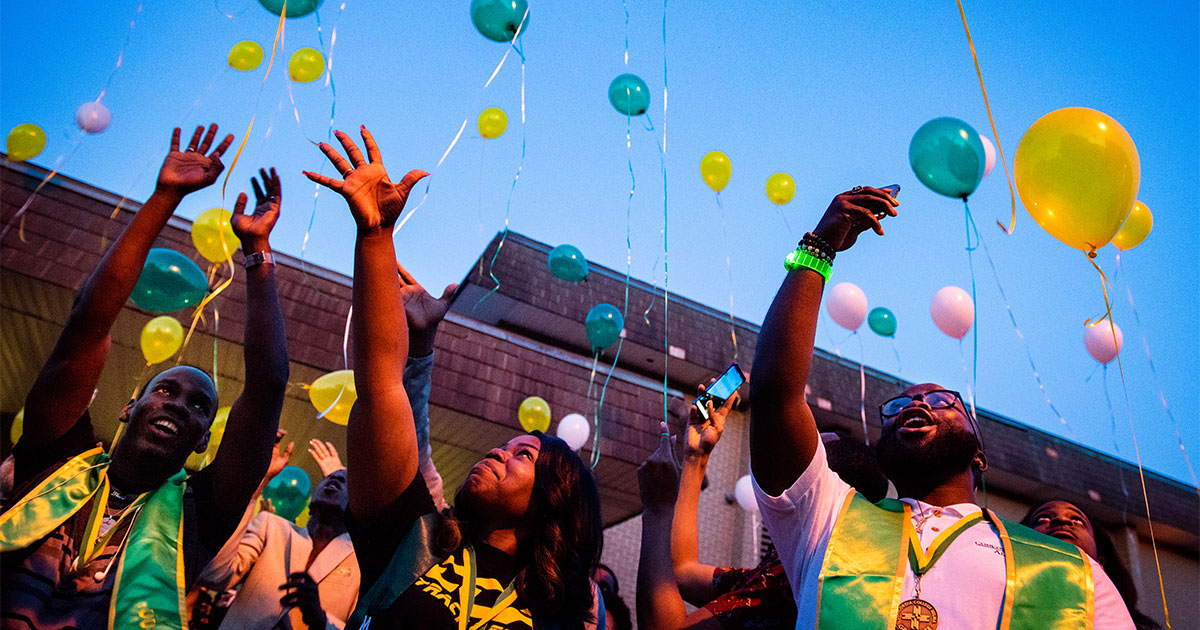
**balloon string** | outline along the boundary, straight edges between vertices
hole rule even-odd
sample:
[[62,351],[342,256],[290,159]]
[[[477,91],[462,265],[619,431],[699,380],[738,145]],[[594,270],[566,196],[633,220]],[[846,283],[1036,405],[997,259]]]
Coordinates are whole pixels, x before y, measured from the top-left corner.
[[1012,178],[1004,154],[987,95],[977,55],[970,32],[961,0],[957,0],[958,7],[980,84],[982,93],[999,156],[1005,171],[1010,192],[1011,210],[1010,222],[1007,228],[998,220],[997,225],[1007,233],[1012,234],[1015,228],[1016,210],[1016,198]]
[[84,133],[82,130],[78,130],[74,136],[70,148],[56,159],[54,167],[40,182],[5,227],[0,232],[0,240],[8,233],[14,224],[19,225],[18,232],[21,242],[27,242],[24,229],[25,221],[25,213],[40,192],[50,180],[58,174],[65,163],[74,155],[80,144]]
[[[1107,364],[1100,364],[1102,371],[1102,387],[1107,407],[1110,415],[1111,435],[1115,454],[1120,455],[1120,449],[1117,434],[1116,418],[1107,382]],[[1129,494],[1124,477],[1123,467],[1118,466],[1118,472],[1122,493],[1125,499],[1121,506],[1122,518],[1122,523],[1127,523],[1127,507]]]
[[782,207],[778,205],[775,205],[775,209],[781,219],[782,220],[789,235],[789,239],[794,240],[794,234],[787,219],[785,214],[782,210]]
[[236,13],[231,13],[227,12],[221,8],[220,4],[220,0],[214,0],[214,7],[221,15],[227,19],[234,19],[241,16],[245,13],[246,9]]
[[[393,237],[425,203],[429,196],[432,183],[440,167],[457,144],[468,123],[469,117],[463,120],[458,131],[426,181],[425,190],[421,199],[417,205],[409,211],[393,230]],[[527,8],[525,13],[501,59],[485,83],[482,89],[487,89],[505,64],[511,52],[516,51],[521,59],[522,65],[522,116],[524,120],[524,56],[522,48],[518,48],[517,41],[528,21],[529,9]]]
[[1018,324],[1013,310],[1000,279],[998,272],[987,245],[981,234],[976,229],[975,233],[979,247],[981,246],[995,282],[1016,335],[1023,344],[1028,362],[1030,364],[1033,377],[1048,407],[1058,420],[1067,430],[1070,435],[1074,435],[1073,429],[1068,423],[1065,417],[1056,407],[1052,401],[1035,363],[1030,346]]
[[723,207],[719,190],[715,194],[716,201],[720,212],[722,232],[725,248],[725,254],[729,284],[729,318],[731,326],[731,337],[733,346],[734,356],[733,361],[737,362],[739,357],[738,344],[736,334],[736,323],[734,313],[734,281],[732,270],[730,247],[727,232],[726,216]]
[[276,53],[283,38],[286,12],[287,0],[283,1],[280,17],[267,69],[264,75],[256,101],[255,110],[250,122],[237,151],[226,173],[222,186],[222,200],[224,200],[228,182],[239,160],[248,139],[252,131],[263,91],[270,75]]
[[1135,322],[1141,335],[1144,351],[1156,386],[1158,390],[1159,400],[1172,423],[1180,450],[1191,478],[1193,487],[1200,493],[1200,486],[1186,450],[1177,421],[1166,401],[1149,348],[1148,341],[1141,323],[1139,315],[1133,300],[1131,290],[1127,284],[1126,289],[1127,296]]
[[900,356],[898,350],[896,346],[894,335],[889,337],[889,342],[893,351],[898,367],[897,372],[897,376],[902,376],[902,364]]
[[660,160],[663,182],[663,254],[664,306],[663,328],[664,333],[663,398],[663,420],[669,422],[668,405],[668,383],[670,350],[668,333],[669,289],[668,262],[668,187],[666,160],[667,133],[668,89],[667,0],[663,0],[662,34],[663,46],[663,117],[662,140],[659,144]]
[[218,352],[219,328],[219,311],[214,304],[213,314],[214,318],[213,329],[213,373],[214,391],[218,393],[218,401],[219,399]]
[[968,401],[971,407],[971,412],[972,418],[977,417],[973,385],[968,370],[964,344],[961,338],[959,340],[960,356],[964,377],[967,387],[967,393]]
[[197,306],[194,312],[188,331],[177,355],[177,366],[182,359],[183,354],[189,344],[197,324],[202,316],[204,308],[225,290],[233,282],[235,274],[235,267],[232,260],[232,254],[227,259],[229,266],[229,277],[225,279],[204,298]]
[[[348,349],[353,311],[353,306],[351,305],[348,310],[345,323],[342,347],[343,353],[343,361],[344,369],[350,370],[348,362]],[[344,384],[332,403],[324,410],[318,414],[317,419],[323,419],[331,411],[336,407],[346,389]]]
[[476,305],[477,306],[500,289],[501,284],[494,272],[494,265],[510,231],[511,205],[515,190],[525,162],[527,145],[525,92],[526,86],[526,68],[524,55],[520,53],[521,65],[521,82],[520,86],[521,110],[521,155],[516,173],[511,184],[506,206],[505,218],[500,240],[489,264],[488,274],[494,284],[493,288],[480,298]]
[[853,334],[857,338],[860,349],[859,367],[860,377],[860,415],[865,444],[870,447],[869,435],[867,431],[867,424],[865,406],[865,366],[864,368],[865,352],[862,337],[856,329]]
[[[594,469],[599,459],[599,451],[601,418],[600,414],[601,406],[598,404],[593,404],[593,422],[594,428],[592,438],[592,452],[590,458],[590,465]],[[591,403],[591,395],[593,388],[597,371],[598,360],[601,352],[601,349],[594,349],[593,354],[593,362],[590,373],[588,390],[585,398]]]
[[[976,312],[976,316],[972,331],[973,338],[972,351],[972,363],[971,386],[977,386],[978,353],[978,333],[979,327],[976,279],[973,263],[973,253],[979,246],[979,234],[972,216],[966,195],[963,199],[965,215],[966,237],[966,250],[968,254],[968,263],[971,280],[971,289],[972,305]],[[972,415],[975,418],[975,403],[974,396],[971,397]],[[975,246],[971,245],[971,237],[973,231],[975,236]]]
[[98,104],[105,95],[116,73],[122,66],[125,51],[130,42],[137,18],[143,10],[145,2],[141,1],[135,11],[133,18],[131,18],[128,31],[126,33],[126,37],[119,51],[117,61],[114,67],[110,73],[101,91],[95,100]]

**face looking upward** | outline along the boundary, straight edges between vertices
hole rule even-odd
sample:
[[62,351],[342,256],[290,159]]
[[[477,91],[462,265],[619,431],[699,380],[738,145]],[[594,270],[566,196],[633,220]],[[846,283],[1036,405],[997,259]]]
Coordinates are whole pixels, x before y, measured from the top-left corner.
[[1065,501],[1050,501],[1035,509],[1029,519],[1030,527],[1040,532],[1074,544],[1095,560],[1097,557],[1097,548],[1093,526],[1085,514],[1074,505]]
[[347,479],[347,472],[345,468],[333,472],[322,479],[314,488],[311,495],[310,504],[315,505],[322,505],[338,508],[344,512],[348,504]]
[[888,477],[900,486],[910,479],[922,486],[936,485],[939,481],[967,469],[981,449],[974,425],[960,397],[936,384],[927,383],[912,386],[903,391],[901,399],[894,404],[885,403],[881,409],[883,428],[877,447],[880,463]]
[[181,468],[191,452],[204,452],[208,441],[208,432],[217,410],[217,395],[213,382],[203,371],[187,366],[178,366],[164,371],[155,376],[137,399],[126,405],[120,419],[128,424],[125,435],[118,443],[114,456],[128,456],[156,462],[175,463]]
[[492,449],[478,462],[470,470],[460,492],[462,499],[466,501],[468,509],[478,516],[493,521],[502,526],[523,524],[528,511],[535,477],[535,465],[540,452],[541,442],[535,435],[520,435],[510,440],[501,447]]

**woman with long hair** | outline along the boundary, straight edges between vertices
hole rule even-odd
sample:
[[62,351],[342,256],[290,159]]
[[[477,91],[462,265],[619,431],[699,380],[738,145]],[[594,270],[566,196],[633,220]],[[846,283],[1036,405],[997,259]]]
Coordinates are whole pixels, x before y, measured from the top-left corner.
[[1121,595],[1138,630],[1158,630],[1160,625],[1137,609],[1138,593],[1130,572],[1119,555],[1111,538],[1103,528],[1094,526],[1095,520],[1079,506],[1064,500],[1048,500],[1032,508],[1020,522],[1040,532],[1074,544],[1095,560],[1110,578]]
[[344,179],[305,172],[310,179],[344,196],[357,225],[354,271],[352,328],[357,399],[348,424],[349,513],[346,517],[362,570],[362,597],[347,628],[482,628],[529,629],[535,627],[581,628],[595,622],[589,570],[599,559],[602,533],[598,494],[592,472],[562,440],[536,432],[517,436],[490,451],[470,469],[451,509],[439,514],[419,469],[418,443],[412,410],[401,380],[407,359],[431,354],[436,327],[448,309],[449,292],[436,300],[410,278],[398,274],[391,231],[414,184],[428,174],[414,170],[397,183],[390,182],[374,139],[363,126],[362,133],[366,157],[345,133],[335,132],[349,160],[325,143],[318,145]]

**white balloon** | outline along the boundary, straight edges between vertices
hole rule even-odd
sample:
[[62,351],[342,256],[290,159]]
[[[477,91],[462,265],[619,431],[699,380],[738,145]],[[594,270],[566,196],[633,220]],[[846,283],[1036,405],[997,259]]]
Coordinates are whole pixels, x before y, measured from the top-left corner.
[[556,431],[556,436],[563,440],[574,450],[578,450],[587,442],[590,432],[590,425],[587,419],[583,415],[576,413],[572,413],[560,419]]
[[107,129],[111,121],[111,114],[107,107],[98,102],[93,101],[85,103],[78,108],[75,115],[76,124],[80,129],[89,134],[97,134],[101,133]]
[[845,282],[836,285],[831,289],[826,302],[827,312],[837,324],[849,330],[856,330],[862,325],[867,313],[867,298],[859,287],[851,283]]
[[1112,361],[1119,353],[1123,345],[1123,337],[1120,327],[1109,319],[1095,325],[1085,328],[1084,343],[1089,354],[1100,363],[1106,364]]
[[754,512],[759,510],[758,504],[754,495],[752,483],[750,475],[744,475],[736,482],[734,494],[738,503],[744,510]]
[[997,152],[992,142],[985,136],[981,134],[980,139],[984,147],[986,159],[985,160],[984,178],[992,171],[995,164]]
[[942,332],[956,339],[960,339],[966,335],[973,325],[975,310],[971,297],[965,290],[955,286],[948,286],[939,290],[933,298],[930,309],[933,321]]

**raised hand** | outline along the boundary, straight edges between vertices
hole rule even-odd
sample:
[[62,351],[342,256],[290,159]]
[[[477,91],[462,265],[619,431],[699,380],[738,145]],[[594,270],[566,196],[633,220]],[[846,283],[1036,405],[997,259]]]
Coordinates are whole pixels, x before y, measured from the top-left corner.
[[679,467],[674,456],[674,439],[669,435],[666,422],[660,423],[661,434],[659,447],[639,466],[637,471],[642,502],[645,509],[654,509],[673,510],[679,490]]
[[179,151],[181,131],[178,127],[174,129],[170,145],[170,149],[161,167],[157,182],[157,188],[161,190],[170,190],[182,196],[213,184],[224,168],[220,158],[235,138],[232,134],[226,136],[210,154],[206,155],[215,137],[218,128],[215,123],[210,125],[206,134],[202,125],[197,127],[185,151]]
[[368,159],[364,159],[360,150],[348,136],[340,131],[335,131],[335,135],[344,148],[349,159],[344,158],[328,143],[319,143],[318,146],[342,176],[343,181],[304,170],[304,175],[313,181],[341,194],[346,200],[360,232],[365,232],[391,227],[398,219],[403,210],[412,187],[429,173],[419,170],[410,171],[399,183],[392,183],[383,165],[379,149],[369,131],[362,125],[361,132]]
[[885,216],[896,216],[899,202],[886,191],[869,187],[856,187],[852,190],[836,195],[813,232],[823,239],[837,251],[844,251],[854,244],[859,234],[869,229],[882,236],[884,231],[880,222]]
[[[725,422],[729,412],[738,399],[736,392],[718,408],[714,407],[711,399],[704,400],[709,416],[707,421],[694,404],[689,406],[690,411],[685,444],[685,457],[704,456],[709,455],[720,439],[724,429]],[[702,384],[698,389],[698,394],[703,395],[706,390]]]
[[317,439],[311,439],[308,451],[316,462],[324,477],[332,473],[345,468],[334,445],[329,442],[323,442]]
[[279,601],[285,610],[289,608],[298,608],[301,612],[301,617],[304,623],[310,628],[324,628],[326,624],[326,615],[321,606],[318,585],[311,575],[306,572],[293,572],[288,577],[287,582],[279,587],[280,590],[286,591]]
[[444,290],[441,298],[435,298],[423,288],[403,266],[397,261],[397,269],[401,282],[401,294],[404,305],[406,317],[411,335],[415,335],[433,330],[440,323],[450,308],[450,298],[457,288],[458,284],[450,284]]
[[276,442],[272,450],[272,454],[266,478],[268,480],[272,479],[276,476],[288,465],[294,446],[294,442],[289,442],[285,448],[280,449],[281,440],[286,436],[287,432],[280,428],[277,432]]
[[239,194],[231,220],[231,228],[242,243],[244,250],[248,252],[263,251],[270,251],[268,238],[276,223],[279,216],[281,203],[281,187],[279,178],[273,167],[269,173],[264,169],[260,169],[259,173],[263,183],[261,188],[257,179],[252,177],[251,182],[256,198],[256,205],[252,214],[246,215],[245,210],[247,199],[246,193]]

